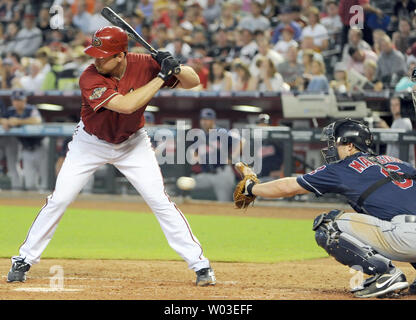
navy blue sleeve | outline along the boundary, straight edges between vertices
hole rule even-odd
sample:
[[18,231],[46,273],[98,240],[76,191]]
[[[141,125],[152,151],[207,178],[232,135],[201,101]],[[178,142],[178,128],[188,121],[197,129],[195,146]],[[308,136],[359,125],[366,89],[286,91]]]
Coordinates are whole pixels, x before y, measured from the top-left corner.
[[342,181],[339,177],[336,170],[333,165],[325,165],[318,168],[311,172],[298,177],[297,181],[302,187],[311,192],[315,193],[316,196],[321,196],[326,193],[341,192],[341,185]]

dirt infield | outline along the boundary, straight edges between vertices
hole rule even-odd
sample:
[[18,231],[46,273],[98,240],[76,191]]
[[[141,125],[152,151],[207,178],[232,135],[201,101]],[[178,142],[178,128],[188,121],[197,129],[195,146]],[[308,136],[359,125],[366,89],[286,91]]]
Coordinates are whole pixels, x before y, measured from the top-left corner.
[[[282,300],[320,299],[337,300],[353,298],[349,291],[351,279],[354,277],[349,268],[338,263],[331,258],[304,261],[282,262],[270,264],[212,262],[219,283],[214,287],[199,288],[194,286],[195,276],[194,272],[188,269],[186,263],[181,261],[86,260],[66,260],[44,259],[30,270],[26,283],[6,283],[6,276],[10,266],[10,259],[0,259],[0,299],[93,300],[111,299],[124,300]],[[260,217],[311,219],[324,210],[323,208],[267,207],[259,206],[248,210],[245,215]],[[145,212],[150,210],[144,203],[129,201],[91,201],[93,200],[78,199],[70,207],[102,209],[131,210]],[[179,208],[186,214],[242,215],[239,211],[233,209],[231,204],[220,205],[212,203],[180,203]],[[14,197],[0,198],[0,205],[17,205],[41,207],[44,203],[44,196],[22,198]],[[56,275],[53,270],[52,266],[60,266],[64,273],[64,290],[50,288],[51,276]],[[409,264],[397,263],[406,274],[409,282],[413,281],[416,271]],[[416,296],[402,295],[401,299],[415,299]]]
[[[352,276],[347,267],[341,265],[330,258],[315,260],[269,264],[235,263],[221,263],[215,262],[211,265],[215,268],[218,283],[217,286],[200,288],[194,285],[195,277],[194,272],[188,269],[186,263],[177,261],[131,261],[109,260],[63,260],[45,259],[29,271],[26,283],[6,283],[6,275],[10,267],[10,259],[0,259],[0,299],[30,299],[53,300],[57,299],[88,300],[114,299],[121,300],[275,300],[326,299],[330,300],[353,299],[349,291],[349,284]],[[64,273],[64,290],[50,291],[51,277],[57,273],[50,273],[52,266],[62,266]],[[408,264],[398,264],[412,281],[416,273]],[[402,299],[415,299],[416,296],[403,296]]]

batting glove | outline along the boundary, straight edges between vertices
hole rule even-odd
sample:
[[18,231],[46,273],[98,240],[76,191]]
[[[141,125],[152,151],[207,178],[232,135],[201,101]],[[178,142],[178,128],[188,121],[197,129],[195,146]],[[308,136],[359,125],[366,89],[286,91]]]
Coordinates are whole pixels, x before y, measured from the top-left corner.
[[162,62],[161,66],[161,70],[157,76],[161,78],[165,81],[166,81],[176,72],[174,71],[181,67],[178,61],[172,57],[166,57]]
[[162,62],[165,58],[172,57],[172,56],[169,52],[165,51],[157,51],[157,54],[151,54],[152,58],[161,66]]

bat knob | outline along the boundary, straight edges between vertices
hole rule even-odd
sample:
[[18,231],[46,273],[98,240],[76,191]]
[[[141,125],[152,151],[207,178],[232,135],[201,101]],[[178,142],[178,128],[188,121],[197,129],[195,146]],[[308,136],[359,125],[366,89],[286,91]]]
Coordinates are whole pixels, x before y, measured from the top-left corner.
[[179,74],[181,70],[180,66],[177,66],[174,70],[173,74],[174,73],[175,74]]

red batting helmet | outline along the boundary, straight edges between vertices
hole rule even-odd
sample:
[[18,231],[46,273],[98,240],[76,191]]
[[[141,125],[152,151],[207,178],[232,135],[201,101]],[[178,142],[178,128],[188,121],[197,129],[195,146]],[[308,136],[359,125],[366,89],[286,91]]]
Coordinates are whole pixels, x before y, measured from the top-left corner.
[[118,27],[114,26],[107,26],[101,28],[95,32],[92,38],[92,44],[84,50],[85,53],[95,58],[103,58],[120,53],[121,52],[126,52],[128,49],[128,37],[125,31]]

